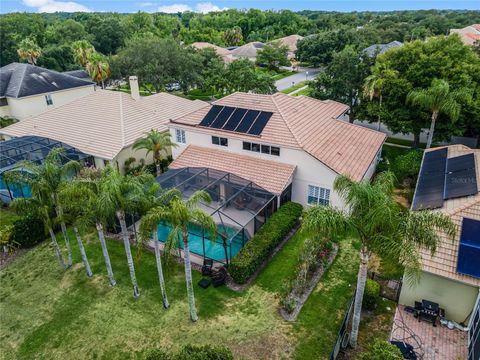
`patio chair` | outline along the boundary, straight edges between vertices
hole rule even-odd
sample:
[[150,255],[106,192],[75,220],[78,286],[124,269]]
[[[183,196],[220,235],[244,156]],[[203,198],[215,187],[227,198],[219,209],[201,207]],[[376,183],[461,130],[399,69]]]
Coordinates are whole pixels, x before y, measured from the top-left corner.
[[225,282],[227,275],[227,270],[224,268],[226,267],[222,267],[217,270],[213,270],[212,273],[212,277],[211,275],[213,285],[214,287],[218,287],[225,284]]
[[213,260],[211,259],[204,259],[204,260],[202,268],[202,275],[205,276],[209,276],[212,274]]

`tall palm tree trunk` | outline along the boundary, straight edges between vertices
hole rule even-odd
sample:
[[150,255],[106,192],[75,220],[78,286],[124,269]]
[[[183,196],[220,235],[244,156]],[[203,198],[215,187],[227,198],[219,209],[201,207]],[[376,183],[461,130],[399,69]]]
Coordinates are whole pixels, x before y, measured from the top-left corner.
[[163,274],[159,244],[158,237],[158,229],[156,225],[153,232],[153,238],[156,261],[156,262],[160,285],[163,305],[165,309],[169,309],[169,304],[166,291],[165,282]]
[[127,261],[133,288],[133,295],[136,300],[140,295],[139,290],[137,284],[133,258],[131,251],[130,244],[128,236],[128,232],[125,220],[125,214],[123,210],[119,210],[116,215],[120,223],[123,241],[127,258]]
[[83,263],[84,263],[86,273],[88,277],[91,277],[93,274],[91,270],[90,266],[81,237],[77,227],[73,227],[74,232],[77,240],[81,255]]
[[354,348],[356,348],[360,321],[363,298],[367,276],[368,265],[369,257],[369,253],[367,248],[363,247],[360,254],[360,266],[358,274],[357,282],[357,286],[355,298],[352,324],[352,328],[350,340],[350,345]]
[[103,229],[103,227],[101,223],[97,222],[96,227],[101,246],[104,259],[106,265],[107,273],[109,280],[111,286],[115,286],[116,282],[114,278],[110,260],[108,251],[105,240]]
[[428,149],[430,148],[433,141],[433,136],[435,128],[436,121],[438,116],[438,112],[436,111],[435,110],[432,114],[430,128],[428,136],[426,148]]
[[[378,131],[380,131],[381,127],[381,117],[379,113],[378,118],[377,132]],[[382,95],[380,95],[379,98],[379,109],[381,112],[382,104]]]
[[187,290],[187,294],[191,320],[194,322],[198,320],[198,317],[195,304],[195,300],[193,287],[191,267],[190,253],[188,243],[188,231],[182,231],[182,236],[184,244],[184,254],[185,274]]
[[160,154],[158,153],[154,153],[154,162],[156,166],[156,175],[157,177],[161,175],[162,171],[161,169],[160,158]]
[[[67,265],[69,268],[72,264],[72,251],[67,230],[66,225],[62,217],[63,216],[63,212],[61,207],[60,206],[56,206],[55,210],[58,218],[62,220],[61,221],[60,223],[62,235],[63,235],[67,250],[68,257],[68,261]],[[53,197],[55,202],[56,202],[55,196],[53,194],[52,197]]]
[[49,226],[48,230],[51,238],[55,253],[61,267],[65,270],[67,269],[67,267],[65,263],[55,235],[52,228],[50,227]]

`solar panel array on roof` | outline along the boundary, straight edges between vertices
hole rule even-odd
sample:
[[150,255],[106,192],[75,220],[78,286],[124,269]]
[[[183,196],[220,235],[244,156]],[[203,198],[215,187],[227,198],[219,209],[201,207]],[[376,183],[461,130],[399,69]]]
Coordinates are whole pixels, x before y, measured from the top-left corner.
[[448,199],[476,194],[478,192],[477,185],[475,163],[475,158],[473,153],[447,159],[447,171],[446,178],[444,199]]
[[273,114],[272,112],[260,111],[241,108],[235,108],[227,106],[213,105],[212,107],[200,123],[200,126],[219,129],[241,133],[244,133],[252,135],[260,135],[266,125]]
[[447,159],[448,148],[444,148],[425,153],[412,206],[412,210],[432,209],[442,207],[444,200],[477,194],[478,190],[476,175],[475,156],[473,153]]
[[478,259],[480,259],[480,221],[468,218],[463,218],[459,249],[457,263],[457,272],[478,278],[480,278],[480,266],[478,266]]
[[415,210],[430,209],[440,207],[443,205],[443,197],[445,180],[445,176],[448,148],[444,148],[439,150],[427,152],[425,153],[417,184],[415,195],[413,200],[412,209]]

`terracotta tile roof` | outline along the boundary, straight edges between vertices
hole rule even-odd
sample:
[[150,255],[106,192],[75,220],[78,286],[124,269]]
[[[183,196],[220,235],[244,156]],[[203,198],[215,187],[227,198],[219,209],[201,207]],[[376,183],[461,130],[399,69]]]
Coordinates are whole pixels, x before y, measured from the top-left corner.
[[264,47],[265,44],[260,42],[250,42],[231,51],[231,54],[236,58],[253,58],[257,56],[257,52]]
[[[480,286],[480,279],[457,273],[456,271],[460,236],[463,216],[480,221],[480,192],[475,195],[453,199],[446,200],[442,208],[435,211],[441,211],[450,216],[452,220],[457,226],[457,233],[453,241],[444,234],[440,233],[442,241],[435,254],[432,257],[429,251],[422,250],[422,266],[425,271],[476,286]],[[453,145],[448,147],[448,158],[474,153],[475,155],[477,179],[480,182],[480,149],[471,149],[462,145]],[[432,151],[439,148],[435,148],[426,151]]]
[[230,55],[231,53],[231,51],[227,49],[221,47],[207,42],[195,42],[191,44],[191,46],[197,49],[211,48],[214,49],[219,56]]
[[480,40],[480,34],[475,34],[469,33],[464,35],[476,41],[479,40]]
[[176,169],[186,167],[204,167],[232,173],[245,179],[251,181],[269,191],[276,194],[280,194],[288,185],[291,182],[296,166],[275,161],[259,159],[255,157],[237,154],[221,150],[208,148],[199,146],[190,145],[168,166],[172,169]]
[[145,132],[155,128],[161,131],[167,130],[167,124],[171,118],[185,114],[206,106],[208,104],[198,100],[192,101],[166,93],[161,93],[146,97],[142,97],[137,102],[127,93],[102,90],[97,91],[69,103],[50,110],[39,115],[23,120],[5,128],[0,129],[0,133],[11,136],[35,135],[46,137],[63,142],[77,148],[82,152],[102,158],[111,160],[125,147],[130,145]]
[[285,37],[273,40],[271,43],[279,43],[283,46],[287,46],[290,52],[295,52],[297,49],[297,43],[298,41],[303,39],[303,36],[297,35],[290,35]]
[[[248,140],[257,139],[270,144],[302,149],[338,173],[348,175],[358,181],[362,179],[381,147],[385,138],[384,134],[379,132],[348,123],[337,119],[348,110],[348,106],[334,101],[322,101],[303,96],[294,97],[279,93],[272,95],[264,95],[245,93],[235,93],[215,102],[213,104],[273,112],[272,116],[262,132],[259,136],[250,135],[228,132],[232,137]],[[210,105],[197,111],[176,119],[174,123],[197,127],[209,110]],[[203,132],[211,133],[226,132],[225,130],[201,128]]]

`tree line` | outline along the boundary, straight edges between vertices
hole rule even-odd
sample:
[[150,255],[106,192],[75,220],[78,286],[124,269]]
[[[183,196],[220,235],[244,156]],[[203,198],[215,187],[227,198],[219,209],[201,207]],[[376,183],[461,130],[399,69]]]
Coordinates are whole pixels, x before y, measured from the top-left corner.
[[[107,56],[114,55],[127,44],[128,40],[139,36],[170,37],[185,44],[201,41],[210,42],[220,46],[240,45],[247,42],[256,41],[268,42],[274,39],[293,34],[305,36],[315,34],[333,44],[333,50],[341,50],[349,37],[358,32],[367,46],[379,42],[402,41],[447,34],[450,28],[456,28],[480,22],[480,15],[478,11],[434,11],[359,12],[341,13],[314,11],[294,12],[286,10],[279,11],[241,10],[230,9],[225,11],[202,14],[189,12],[176,14],[149,13],[141,12],[130,14],[106,13],[61,13],[49,14],[15,13],[0,15],[0,66],[19,60],[16,52],[21,41],[26,38],[32,38],[44,51],[38,65],[59,71],[73,70],[78,68],[70,48],[71,43],[78,40],[88,40],[98,52]],[[307,49],[301,49],[302,58],[309,57]],[[319,56],[319,50],[312,57]],[[320,61],[313,59],[309,62]]]

